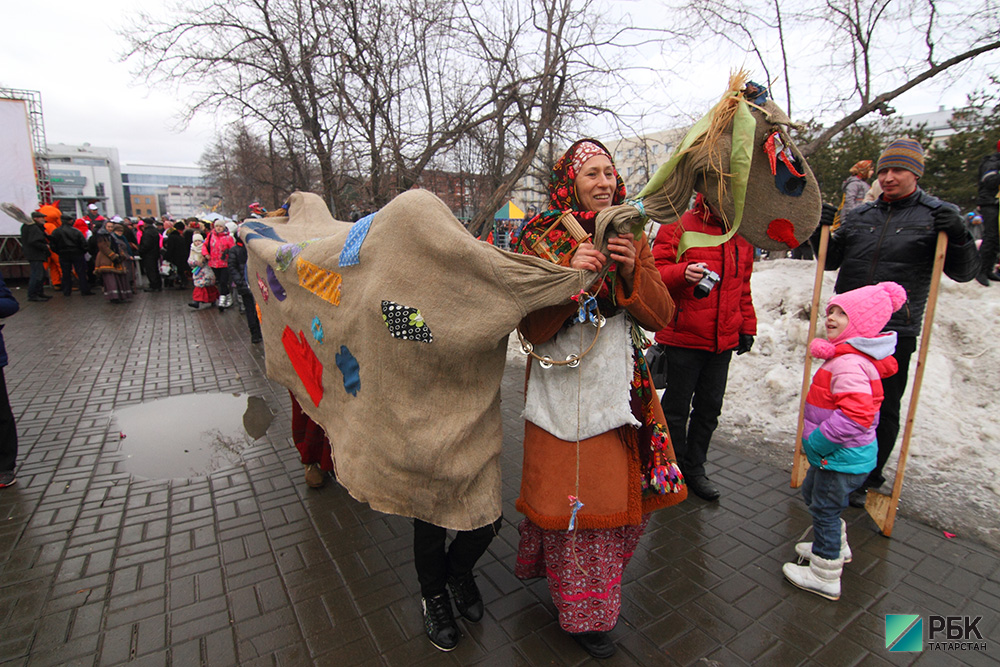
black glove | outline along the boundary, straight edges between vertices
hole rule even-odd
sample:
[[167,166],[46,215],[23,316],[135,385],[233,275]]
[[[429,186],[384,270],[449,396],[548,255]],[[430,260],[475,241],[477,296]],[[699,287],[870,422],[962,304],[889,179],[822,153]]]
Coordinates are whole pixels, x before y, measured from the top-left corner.
[[962,243],[966,240],[966,231],[964,222],[959,212],[948,206],[940,206],[932,212],[934,230],[940,232],[944,232],[948,235],[949,241],[957,244]]
[[827,203],[823,203],[820,218],[820,225],[825,226],[831,226],[833,223],[839,208]]
[[739,342],[736,354],[738,356],[750,351],[754,343],[755,338],[754,335],[748,334],[739,334]]

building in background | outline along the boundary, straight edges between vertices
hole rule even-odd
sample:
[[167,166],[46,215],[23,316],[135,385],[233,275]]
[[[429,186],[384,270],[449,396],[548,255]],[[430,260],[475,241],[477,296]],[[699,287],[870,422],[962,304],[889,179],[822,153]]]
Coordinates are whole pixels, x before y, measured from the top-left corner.
[[605,144],[614,157],[616,167],[625,183],[628,196],[633,197],[638,194],[661,165],[667,161],[683,138],[688,128],[680,128],[660,131],[640,136],[605,141]]
[[123,168],[122,178],[128,205],[128,215],[140,217],[169,215],[178,219],[201,216],[213,210],[221,200],[221,196],[216,188],[210,185],[204,173],[197,167],[128,163]]
[[81,218],[89,203],[96,204],[101,214],[106,216],[125,215],[127,209],[122,184],[121,170],[117,148],[92,146],[88,143],[77,145],[49,143],[43,155],[47,168],[52,191],[52,199],[60,201],[60,208],[63,212]]

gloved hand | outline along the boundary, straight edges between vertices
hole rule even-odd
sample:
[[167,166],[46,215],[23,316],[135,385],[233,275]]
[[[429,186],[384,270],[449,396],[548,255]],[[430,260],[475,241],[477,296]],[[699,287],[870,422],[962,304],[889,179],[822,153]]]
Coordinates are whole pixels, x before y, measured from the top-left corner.
[[963,243],[966,239],[966,229],[962,218],[959,212],[948,206],[940,206],[932,212],[934,230],[938,232],[944,231],[947,234],[950,242],[957,243]]
[[755,337],[750,334],[739,334],[739,342],[736,354],[738,356],[750,351],[754,343]]
[[838,211],[838,208],[828,203],[823,203],[820,218],[820,225],[824,226],[828,226],[832,225]]

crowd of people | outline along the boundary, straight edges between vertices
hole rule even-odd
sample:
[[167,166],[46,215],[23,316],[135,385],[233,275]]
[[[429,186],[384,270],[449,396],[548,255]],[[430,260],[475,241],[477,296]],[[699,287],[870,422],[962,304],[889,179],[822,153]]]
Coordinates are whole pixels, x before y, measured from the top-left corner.
[[[536,255],[540,241],[567,254],[569,266],[594,272],[599,277],[576,302],[535,311],[524,317],[518,330],[536,353],[527,366],[523,471],[517,508],[523,515],[514,574],[523,579],[545,577],[562,628],[592,657],[607,658],[616,652],[609,635],[619,617],[623,574],[653,512],[685,500],[688,491],[711,503],[722,495],[708,476],[709,445],[719,420],[731,357],[752,351],[757,322],[749,284],[755,249],[740,236],[726,236],[725,217],[700,194],[676,222],[661,226],[653,241],[627,233],[611,237],[604,252],[592,243],[598,213],[625,200],[625,188],[609,151],[595,139],[576,141],[554,165],[549,188],[550,206],[521,225],[515,252]],[[938,234],[948,237],[944,272],[958,282],[995,280],[999,151],[980,167],[980,206],[985,239],[979,249],[961,212],[919,188],[924,169],[923,148],[910,138],[892,141],[876,160],[859,160],[844,185],[841,207],[825,206],[819,224],[833,226],[825,268],[838,271],[836,294],[826,307],[825,336],[811,342],[812,355],[824,360],[808,392],[802,445],[811,464],[802,493],[813,519],[815,540],[793,545],[798,561],[785,564],[782,571],[791,584],[834,601],[840,597],[842,570],[852,560],[842,511],[885,483],[883,470],[899,432],[900,407],[927,300]],[[245,274],[247,252],[232,222],[106,220],[93,209],[78,221],[41,207],[22,231],[22,245],[31,267],[28,300],[45,302],[44,274],[69,297],[75,276],[81,296],[101,287],[108,302],[123,303],[132,298],[140,271],[148,280],[147,292],[192,288],[192,308],[215,304],[222,313],[233,304],[233,290],[241,297],[254,343],[262,336]],[[485,607],[472,571],[502,524],[501,517],[478,528],[457,533],[448,546],[445,528],[414,520],[414,562],[420,585],[425,633],[437,648],[451,651],[461,639],[451,605],[472,624],[482,619]],[[579,340],[594,311],[603,321],[601,339],[572,399],[603,408],[584,425],[571,417],[557,383],[541,351],[559,350],[560,340]],[[293,434],[311,487],[320,488],[333,468],[328,437],[293,399]],[[664,395],[657,397],[637,328],[656,332],[656,345],[666,361]],[[681,234],[693,231],[722,242],[679,251]],[[552,225],[569,214],[587,235],[584,241]],[[16,308],[0,281],[0,316],[10,315]],[[14,462],[0,449],[0,473],[12,484]],[[0,403],[0,439],[8,439],[5,413]],[[0,337],[0,390],[5,355]]]
[[46,278],[53,289],[69,298],[75,286],[81,296],[92,296],[100,289],[108,303],[119,304],[131,302],[143,278],[146,283],[143,292],[156,293],[165,289],[192,290],[191,308],[198,309],[215,305],[221,314],[234,305],[233,289],[240,295],[239,311],[246,313],[252,343],[262,341],[254,302],[245,280],[246,250],[237,234],[237,223],[223,219],[206,221],[195,218],[174,221],[171,217],[134,219],[115,216],[109,219],[100,214],[97,205],[90,204],[84,217],[78,218],[63,213],[55,205],[44,205],[31,213],[31,222],[22,224],[21,243],[24,256],[29,264],[28,301],[44,302],[53,298],[44,291]]

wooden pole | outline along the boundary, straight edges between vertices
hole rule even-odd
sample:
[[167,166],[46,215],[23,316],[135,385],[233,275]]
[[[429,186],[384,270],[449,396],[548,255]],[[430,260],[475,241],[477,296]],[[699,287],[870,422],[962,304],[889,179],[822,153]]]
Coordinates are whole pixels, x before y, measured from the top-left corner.
[[810,385],[812,358],[809,348],[809,344],[815,335],[817,321],[830,231],[830,226],[822,225],[819,246],[817,254],[817,262],[809,324],[799,410],[790,486],[795,489],[801,486],[809,466],[808,460],[802,449],[802,438],[804,427],[804,413],[807,393]]
[[887,537],[891,536],[899,500],[920,391],[928,352],[938,293],[947,247],[947,234],[939,231],[934,262],[922,331],[917,363],[896,472],[891,497],[870,488],[867,493],[865,508],[878,526],[881,533]]

